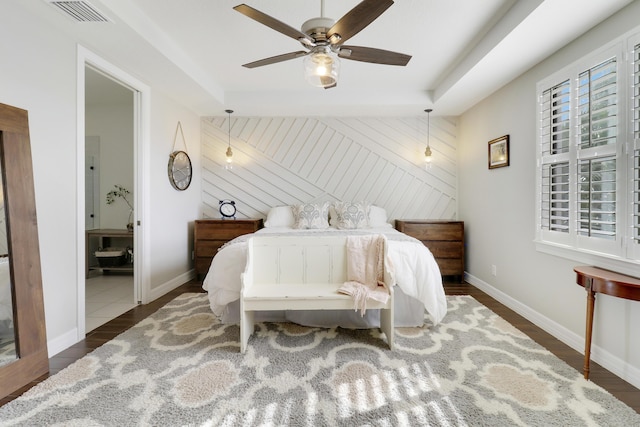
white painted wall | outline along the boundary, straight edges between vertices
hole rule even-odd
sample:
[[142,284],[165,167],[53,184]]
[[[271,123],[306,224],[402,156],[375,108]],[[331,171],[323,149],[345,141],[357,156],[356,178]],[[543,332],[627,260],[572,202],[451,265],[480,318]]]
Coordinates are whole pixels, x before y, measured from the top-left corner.
[[76,198],[75,185],[77,177],[76,164],[76,87],[75,78],[76,48],[73,40],[51,29],[46,24],[34,19],[19,6],[4,3],[0,19],[0,37],[3,41],[2,47],[3,65],[0,69],[0,102],[28,110],[40,248],[43,288],[48,341],[76,330],[75,308],[77,304],[75,225]]
[[[151,139],[152,143],[149,174],[151,183],[150,220],[151,291],[151,297],[154,299],[195,277],[192,269],[193,233],[193,221],[199,218],[201,210],[201,180],[200,117],[157,91],[152,98]],[[167,169],[169,157],[174,145],[174,137],[178,122],[180,120],[194,173],[191,184],[186,191],[176,191],[169,182]],[[178,141],[176,150],[185,150]]]
[[203,213],[205,217],[219,218],[218,203],[221,199],[235,199],[239,217],[265,218],[270,207],[308,202],[330,200],[357,201],[366,200],[386,209],[390,219],[405,218],[455,219],[457,215],[457,126],[454,118],[431,117],[430,143],[433,153],[432,168],[426,171],[424,167],[424,153],[427,141],[427,116],[423,113],[414,117],[333,117],[311,118],[261,117],[231,117],[231,144],[234,155],[234,168],[230,172],[223,168],[229,137],[229,120],[225,117],[209,117],[202,120],[203,185],[202,189]]
[[[77,341],[78,320],[76,314],[78,287],[85,285],[76,278],[80,260],[77,256],[77,241],[85,236],[77,236],[76,197],[77,179],[84,179],[84,172],[77,170],[77,125],[76,84],[77,44],[73,37],[59,31],[47,21],[27,12],[20,2],[2,2],[0,17],[0,36],[3,65],[0,69],[0,102],[28,110],[33,163],[47,334],[51,356]],[[199,143],[200,118],[178,102],[163,95],[161,87],[151,87],[151,145],[149,203],[150,207],[149,250],[151,278],[147,281],[152,299],[183,283],[192,276],[192,263],[190,257],[192,242],[191,224],[200,212]],[[174,191],[167,178],[167,163],[178,119],[182,124],[194,164],[195,176],[193,185],[184,192]],[[144,81],[144,77],[128,64],[114,64]]]
[[[582,263],[537,252],[534,246],[535,220],[536,124],[536,82],[638,25],[640,2],[634,3],[472,108],[461,116],[459,138],[460,219],[465,221],[468,279],[581,352],[584,348],[586,292],[576,284],[573,267]],[[640,334],[636,331],[640,321],[640,303],[621,300],[607,296],[597,296],[592,358],[623,378],[640,388]],[[487,169],[487,141],[505,134],[510,134],[511,163],[509,167],[492,170]],[[491,265],[497,266],[497,276],[491,275]]]
[[128,197],[129,202],[134,205],[134,165],[133,154],[134,150],[133,94],[129,103],[120,105],[91,105],[86,108],[85,123],[85,135],[100,136],[100,191],[99,195],[100,207],[100,221],[99,228],[108,229],[108,228],[125,229],[129,218],[129,207],[121,198],[117,198],[110,206],[106,202],[106,194],[110,191],[115,189],[114,185],[120,185],[132,192]]

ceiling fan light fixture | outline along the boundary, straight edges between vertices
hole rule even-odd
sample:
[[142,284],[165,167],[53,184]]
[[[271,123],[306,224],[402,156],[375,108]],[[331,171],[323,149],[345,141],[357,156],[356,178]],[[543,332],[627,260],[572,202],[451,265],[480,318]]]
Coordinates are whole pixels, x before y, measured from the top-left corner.
[[338,80],[340,68],[340,62],[337,55],[327,47],[323,47],[315,50],[304,58],[304,65],[305,79],[313,86],[325,88],[335,86]]

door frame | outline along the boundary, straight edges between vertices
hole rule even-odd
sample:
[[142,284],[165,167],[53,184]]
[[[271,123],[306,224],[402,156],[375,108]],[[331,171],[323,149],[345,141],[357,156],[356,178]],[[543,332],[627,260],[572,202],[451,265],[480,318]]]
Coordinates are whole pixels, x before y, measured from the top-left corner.
[[77,171],[76,175],[77,189],[77,255],[77,331],[78,340],[84,339],[86,326],[85,293],[86,278],[85,253],[86,249],[85,234],[85,182],[84,178],[85,160],[85,67],[89,66],[107,77],[132,90],[134,94],[134,163],[134,239],[134,284],[137,303],[145,304],[149,302],[150,288],[150,259],[149,252],[150,244],[148,228],[149,220],[149,204],[150,124],[150,87],[123,70],[78,44],[77,49]]

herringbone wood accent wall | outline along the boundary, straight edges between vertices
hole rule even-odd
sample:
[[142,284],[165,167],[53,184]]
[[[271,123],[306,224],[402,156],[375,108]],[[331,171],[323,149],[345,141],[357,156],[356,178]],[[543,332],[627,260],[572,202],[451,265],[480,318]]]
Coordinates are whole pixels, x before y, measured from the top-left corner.
[[[204,218],[219,218],[218,201],[224,199],[235,200],[239,217],[258,218],[265,217],[270,207],[316,201],[332,200],[355,201],[367,200],[386,209],[390,219],[405,218],[456,219],[457,209],[456,122],[445,118],[432,117],[430,125],[430,143],[433,153],[433,165],[428,171],[424,166],[424,152],[427,140],[427,117],[383,118],[328,118],[232,117],[230,134],[228,117],[207,117],[202,120],[202,197]],[[232,171],[225,170],[225,153],[230,137],[234,164]]]

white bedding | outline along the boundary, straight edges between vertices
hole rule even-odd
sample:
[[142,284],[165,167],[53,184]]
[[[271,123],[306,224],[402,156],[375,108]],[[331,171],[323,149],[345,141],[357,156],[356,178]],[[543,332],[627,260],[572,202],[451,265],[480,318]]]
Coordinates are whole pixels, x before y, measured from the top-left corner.
[[[396,282],[396,326],[416,326],[422,324],[425,308],[435,325],[446,315],[446,300],[439,269],[431,252],[418,240],[388,227],[357,230],[339,230],[331,227],[327,229],[301,230],[286,228],[266,228],[259,230],[258,234],[279,234],[307,236],[315,236],[333,234],[383,234],[387,237],[388,252]],[[223,322],[236,323],[240,320],[237,308],[241,287],[241,276],[246,264],[246,242],[250,235],[245,235],[232,240],[222,247],[213,259],[210,269],[203,282],[203,287],[208,293],[211,309]],[[259,320],[286,320],[310,326],[338,326],[355,328],[376,327],[380,324],[377,310],[371,310],[363,320],[357,312],[328,313],[324,312],[297,312],[293,311],[275,314]]]

